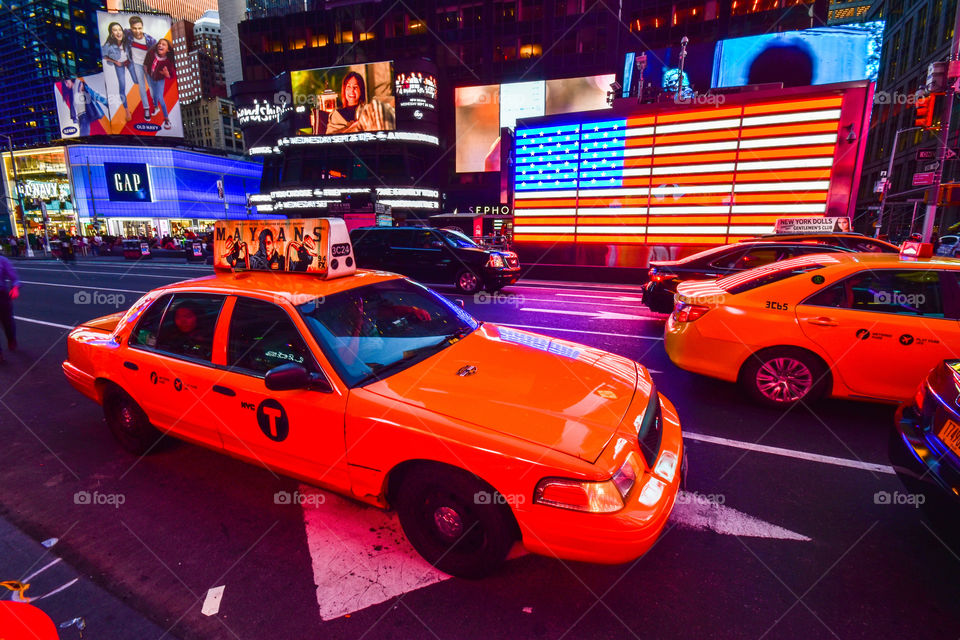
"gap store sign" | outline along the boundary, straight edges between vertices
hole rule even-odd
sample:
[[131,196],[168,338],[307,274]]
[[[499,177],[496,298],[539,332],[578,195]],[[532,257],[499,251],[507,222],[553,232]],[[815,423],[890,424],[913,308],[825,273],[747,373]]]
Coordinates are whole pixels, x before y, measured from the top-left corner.
[[148,173],[146,163],[113,163],[105,162],[104,167],[110,201],[124,201],[147,202],[151,201],[151,197]]

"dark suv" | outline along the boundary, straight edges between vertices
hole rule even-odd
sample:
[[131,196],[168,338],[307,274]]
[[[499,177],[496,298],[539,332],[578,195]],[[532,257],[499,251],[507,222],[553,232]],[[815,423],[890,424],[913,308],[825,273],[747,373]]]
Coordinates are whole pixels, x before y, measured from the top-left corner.
[[358,267],[383,270],[401,274],[422,282],[436,284],[452,284],[465,293],[474,293],[482,288],[492,292],[518,281],[520,270],[517,254],[509,251],[488,250],[481,247],[461,232],[454,230],[419,227],[364,227],[352,230],[350,234]]

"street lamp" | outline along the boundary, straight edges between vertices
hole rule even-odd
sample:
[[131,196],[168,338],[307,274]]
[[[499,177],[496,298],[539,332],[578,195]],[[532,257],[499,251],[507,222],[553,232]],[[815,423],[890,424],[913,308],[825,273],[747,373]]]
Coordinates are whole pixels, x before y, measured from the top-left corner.
[[24,238],[26,246],[26,256],[30,258],[34,257],[33,251],[30,244],[27,224],[25,214],[25,210],[20,189],[20,183],[16,166],[15,158],[13,153],[12,140],[10,136],[6,134],[1,134],[7,141],[8,149],[10,153],[11,165],[14,176],[14,190],[16,191],[17,201],[20,208],[21,216],[21,220],[24,230]]
[[875,237],[879,237],[881,231],[882,225],[883,214],[887,198],[887,194],[892,176],[894,162],[897,151],[898,140],[900,133],[925,129],[925,127],[909,127],[911,128],[898,129],[895,133],[889,162],[884,182],[876,229],[875,233]]

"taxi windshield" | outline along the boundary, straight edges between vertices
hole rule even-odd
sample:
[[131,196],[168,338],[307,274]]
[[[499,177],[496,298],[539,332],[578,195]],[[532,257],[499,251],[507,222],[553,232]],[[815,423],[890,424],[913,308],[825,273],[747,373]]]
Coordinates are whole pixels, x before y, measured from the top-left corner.
[[363,286],[312,300],[297,306],[298,311],[344,382],[351,387],[360,386],[392,375],[442,350],[476,329],[481,324],[460,307],[427,288],[404,279],[397,279]]

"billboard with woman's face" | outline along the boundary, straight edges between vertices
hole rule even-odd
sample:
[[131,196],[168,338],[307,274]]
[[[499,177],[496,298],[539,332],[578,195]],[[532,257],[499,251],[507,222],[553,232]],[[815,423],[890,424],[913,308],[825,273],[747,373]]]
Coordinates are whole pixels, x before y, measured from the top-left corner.
[[99,11],[98,16],[98,40],[100,44],[112,134],[150,136],[183,137],[183,131],[172,41],[170,16],[157,14]]
[[299,123],[298,132],[307,135],[333,135],[360,132],[396,130],[396,103],[394,93],[392,62],[377,62],[290,72],[293,104]]

